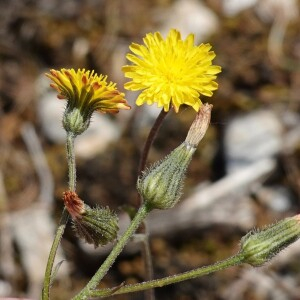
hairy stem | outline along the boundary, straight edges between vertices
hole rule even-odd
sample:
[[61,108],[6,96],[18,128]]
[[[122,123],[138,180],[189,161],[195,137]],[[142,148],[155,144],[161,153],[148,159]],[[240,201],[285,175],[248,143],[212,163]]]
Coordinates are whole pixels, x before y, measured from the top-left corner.
[[243,254],[239,253],[235,255],[222,261],[216,263],[212,265],[202,267],[176,275],[170,276],[164,278],[158,279],[136,284],[121,286],[118,288],[113,288],[100,290],[96,290],[90,295],[93,297],[99,297],[103,298],[108,297],[112,295],[116,295],[141,291],[158,287],[162,287],[168,285],[183,281],[199,277],[218,271],[225,269],[229,267],[243,263]]
[[73,133],[69,132],[67,134],[67,142],[66,146],[67,154],[68,167],[69,185],[69,190],[73,192],[75,192],[76,188],[76,165],[75,158],[74,145],[75,137]]
[[[54,262],[58,248],[64,232],[66,225],[68,221],[69,215],[66,209],[63,209],[62,215],[59,226],[58,226],[48,258],[45,274],[43,287],[42,298],[44,300],[48,300],[50,297],[50,288],[52,280],[52,275]],[[74,143],[75,137],[73,133],[67,132],[67,138],[66,147],[68,168],[69,180],[69,190],[75,192],[76,186],[76,169],[74,147]]]
[[68,219],[69,215],[66,209],[64,209],[62,213],[62,215],[60,223],[57,229],[49,255],[46,268],[43,287],[42,298],[43,300],[47,300],[50,299],[50,290],[52,279],[52,274],[54,262],[56,256],[57,250],[63,235]]
[[[142,257],[144,258],[145,272],[145,281],[149,281],[153,279],[153,265],[151,253],[148,233],[147,226],[147,222],[144,222],[144,238],[142,241]],[[148,300],[155,300],[155,294],[153,289],[147,289],[149,290],[145,290],[145,299]]]
[[[156,135],[158,132],[168,112],[166,112],[162,109],[151,129],[148,136],[143,149],[139,165],[138,174],[140,175],[145,168],[146,163],[151,146],[152,145]],[[145,234],[145,238],[143,239],[142,246],[142,254],[144,258],[145,266],[145,274],[146,272],[145,280],[149,281],[153,279],[153,266],[150,248],[148,235],[147,224],[145,223],[143,228],[140,232]],[[145,294],[147,300],[154,300],[155,298],[153,290],[147,290]],[[142,200],[139,196],[139,206]]]

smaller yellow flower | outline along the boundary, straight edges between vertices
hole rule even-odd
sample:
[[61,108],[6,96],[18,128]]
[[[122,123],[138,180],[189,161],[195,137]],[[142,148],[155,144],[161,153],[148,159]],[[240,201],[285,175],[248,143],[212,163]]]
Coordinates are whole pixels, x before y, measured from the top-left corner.
[[133,43],[129,47],[133,54],[129,53],[126,57],[134,65],[126,65],[122,69],[126,77],[132,79],[132,81],[125,83],[125,88],[132,91],[142,90],[136,101],[137,105],[157,103],[158,107],[163,107],[165,111],[169,111],[171,104],[177,113],[181,104],[192,106],[198,112],[201,105],[200,95],[211,96],[218,87],[217,83],[214,81],[221,70],[220,66],[212,65],[212,61],[215,57],[215,53],[211,50],[211,44],[202,44],[198,46],[194,46],[194,35],[191,34],[183,41],[180,34],[177,30],[171,29],[165,41],[159,32],[147,34],[143,40],[145,45],[141,45]]
[[116,84],[111,82],[107,83],[107,76],[102,75],[98,75],[92,71],[83,69],[79,69],[76,71],[73,69],[64,69],[64,68],[59,71],[51,69],[49,74],[45,75],[52,80],[51,87],[58,91],[58,99],[67,99],[67,105],[63,121],[64,128],[68,131],[72,132],[76,135],[80,134],[88,128],[93,111],[98,111],[104,113],[118,113],[120,109],[131,109],[124,97],[124,93],[119,92],[116,88]]
[[59,71],[51,69],[49,74],[45,74],[54,82],[50,85],[59,92],[58,97],[60,99],[66,99],[74,103],[79,108],[83,106],[89,106],[94,111],[96,110],[103,113],[109,112],[110,113],[117,113],[121,109],[131,109],[124,97],[124,93],[120,93],[116,88],[116,84],[111,82],[107,84],[107,76],[102,75],[98,75],[92,71],[83,69],[79,69],[76,71],[73,69],[62,69]]

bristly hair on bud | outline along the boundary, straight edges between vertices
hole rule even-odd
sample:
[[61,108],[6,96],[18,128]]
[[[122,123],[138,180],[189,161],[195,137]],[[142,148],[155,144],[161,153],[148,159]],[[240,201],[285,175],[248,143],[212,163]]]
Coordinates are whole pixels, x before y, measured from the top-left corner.
[[118,224],[118,216],[107,207],[101,207],[91,208],[85,204],[85,211],[80,218],[73,219],[73,227],[77,235],[81,238],[85,239],[86,242],[95,246],[96,249],[99,245],[103,246],[113,241],[117,238],[117,234],[119,229]]
[[66,208],[70,214],[72,218],[74,231],[80,238],[84,239],[87,243],[92,244],[96,247],[100,245],[105,245],[110,242],[114,241],[116,239],[119,227],[118,226],[118,216],[107,207],[104,208],[102,207],[91,208],[82,201],[75,192],[68,191],[63,194],[63,198]]
[[142,176],[138,178],[137,185],[138,191],[146,203],[153,209],[167,209],[171,208],[179,201],[185,177],[185,174],[197,146],[205,134],[209,125],[212,105],[205,104],[201,106],[200,110],[191,126],[185,141],[162,160],[149,167],[150,168],[143,172]]
[[173,207],[180,199],[186,171],[189,164],[196,149],[196,148],[190,146],[185,143],[183,143],[162,160],[156,163],[144,171],[141,177],[138,178],[137,185],[138,191],[146,203],[153,209],[168,209]]
[[281,251],[294,242],[300,238],[300,215],[296,215],[296,216],[284,219],[276,223],[261,230],[252,231],[243,237],[241,241],[241,248],[240,252],[243,256],[243,262],[247,263],[253,266],[260,266],[269,261],[276,255]]

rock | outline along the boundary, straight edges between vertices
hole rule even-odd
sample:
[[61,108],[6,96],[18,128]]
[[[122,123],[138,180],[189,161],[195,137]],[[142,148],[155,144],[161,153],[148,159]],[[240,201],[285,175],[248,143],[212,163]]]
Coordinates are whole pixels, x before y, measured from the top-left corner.
[[167,12],[161,15],[161,19],[163,23],[160,29],[160,31],[165,37],[171,28],[175,28],[179,30],[184,38],[190,33],[194,33],[196,42],[203,41],[212,34],[217,31],[218,27],[218,19],[215,13],[200,1],[196,0],[178,0],[173,3],[171,7],[168,8]]
[[2,280],[0,280],[0,297],[4,297],[11,294],[12,293],[12,289],[11,285],[7,282]]
[[236,0],[227,0],[222,2],[223,4],[223,8],[225,15],[230,16],[234,16],[244,10],[254,6],[256,4],[257,0],[242,0],[244,1]]
[[259,200],[262,204],[277,213],[282,213],[286,212],[290,209],[292,205],[291,201],[292,197],[291,193],[286,187],[279,185],[275,186],[267,187],[260,187],[256,193],[255,193]]
[[253,7],[262,21],[267,22],[271,22],[275,19],[282,18],[288,21],[294,20],[299,16],[299,11],[298,4],[296,0],[259,0],[261,1],[253,0],[246,0],[242,1],[238,0],[227,0],[223,2],[223,10],[226,16],[234,16],[238,14],[242,11],[247,9]]
[[66,134],[64,128],[63,130],[61,119],[62,121],[63,112],[66,105],[65,101],[60,101],[56,98],[55,93],[48,92],[38,100],[37,105],[37,109],[38,117],[40,121],[42,130],[44,134],[50,141],[54,143],[61,144],[65,143],[66,138]]
[[277,19],[279,19],[283,20],[288,23],[289,21],[296,20],[299,15],[299,6],[297,1],[295,0],[265,0],[263,1],[257,1],[256,9],[257,13],[261,19],[265,22],[271,22]]
[[90,158],[94,156],[98,153],[104,152],[110,144],[118,139],[121,133],[121,130],[116,121],[110,119],[107,115],[96,113],[94,113],[91,122],[90,126],[86,132],[76,138],[75,145],[75,152],[77,156],[84,158]]
[[269,158],[277,154],[281,150],[282,144],[282,136],[283,128],[281,123],[277,117],[273,112],[266,110],[259,110],[249,114],[237,116],[230,121],[225,131],[224,144],[225,148],[226,166],[228,172],[230,173],[245,167],[259,160]]

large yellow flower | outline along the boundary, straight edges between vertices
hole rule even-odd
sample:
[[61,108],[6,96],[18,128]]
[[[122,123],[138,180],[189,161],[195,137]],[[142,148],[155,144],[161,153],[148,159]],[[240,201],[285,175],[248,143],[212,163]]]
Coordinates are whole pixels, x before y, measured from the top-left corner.
[[173,29],[169,33],[168,37],[164,40],[159,32],[147,34],[143,40],[145,45],[141,45],[134,43],[129,47],[133,54],[129,53],[126,57],[134,65],[126,65],[122,69],[126,77],[132,79],[132,81],[125,83],[125,88],[132,91],[142,90],[136,101],[137,105],[157,103],[158,107],[164,107],[165,111],[169,111],[171,104],[178,113],[180,105],[185,104],[191,106],[198,111],[202,103],[200,99],[200,94],[207,96],[212,96],[214,90],[218,89],[218,84],[214,81],[221,70],[221,67],[211,64],[216,54],[211,49],[211,44],[202,44],[198,46],[194,46],[194,35],[191,34],[183,41],[180,34],[177,30]]
[[51,70],[50,73],[45,75],[53,81],[50,86],[57,90],[59,99],[67,99],[67,104],[63,119],[63,125],[66,131],[74,134],[75,136],[80,134],[88,128],[93,111],[98,111],[104,113],[115,113],[119,112],[119,109],[131,109],[124,97],[124,93],[119,92],[116,88],[116,84],[111,82],[107,83],[107,76],[98,75],[92,71],[87,71],[84,69],[79,69],[76,71],[73,69],[62,69],[59,71],[55,70]]

